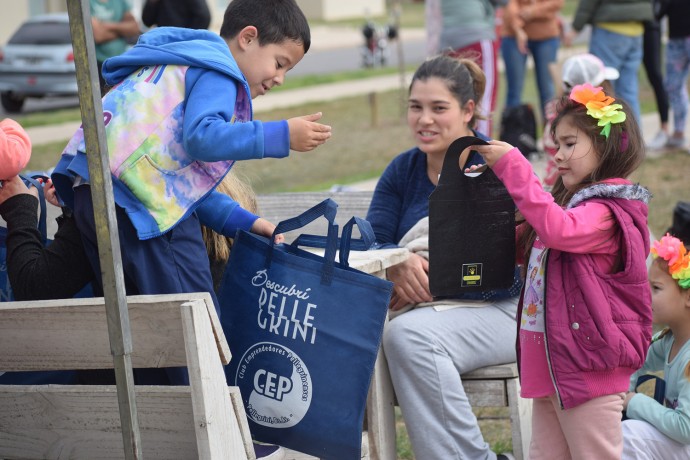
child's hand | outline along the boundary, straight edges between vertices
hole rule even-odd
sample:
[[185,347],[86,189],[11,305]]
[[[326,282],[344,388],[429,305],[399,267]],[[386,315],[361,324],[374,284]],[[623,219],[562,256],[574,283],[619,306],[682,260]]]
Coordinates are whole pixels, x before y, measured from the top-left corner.
[[289,129],[290,145],[291,149],[297,151],[304,152],[312,150],[327,141],[331,136],[331,127],[320,123],[316,123],[322,116],[321,112],[300,117],[291,118],[287,120]]
[[513,146],[503,141],[491,140],[493,141],[489,141],[489,145],[474,145],[472,148],[482,155],[488,166],[491,167],[504,155],[513,148]]
[[2,181],[2,186],[0,189],[0,204],[4,203],[8,199],[16,195],[23,194],[30,194],[36,197],[38,196],[38,192],[33,186],[31,191],[19,176],[14,176],[13,178],[6,180]]
[[53,183],[51,179],[48,179],[44,185],[43,189],[45,200],[54,206],[59,207],[62,206],[58,197]]
[[636,392],[632,391],[630,391],[626,393],[623,405],[623,409],[624,411],[627,410],[627,409],[629,402],[632,398],[632,397],[636,395]]
[[[276,225],[260,217],[254,222],[254,223],[249,231],[256,234],[267,237],[271,237],[276,228]],[[284,242],[285,238],[283,234],[278,234],[275,238],[275,243],[279,244]]]

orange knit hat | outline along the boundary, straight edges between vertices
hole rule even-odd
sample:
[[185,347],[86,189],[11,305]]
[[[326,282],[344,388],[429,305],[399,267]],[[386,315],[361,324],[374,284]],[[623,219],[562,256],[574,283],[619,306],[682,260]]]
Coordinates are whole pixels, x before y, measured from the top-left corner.
[[5,119],[0,122],[0,180],[6,180],[15,176],[26,167],[31,155],[31,142],[28,135],[20,125],[15,121],[11,119]]

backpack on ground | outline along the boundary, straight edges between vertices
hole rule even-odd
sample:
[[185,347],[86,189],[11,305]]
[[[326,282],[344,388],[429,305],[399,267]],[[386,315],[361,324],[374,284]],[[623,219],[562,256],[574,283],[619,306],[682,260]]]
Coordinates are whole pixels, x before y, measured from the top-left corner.
[[519,149],[525,157],[529,158],[530,154],[540,154],[537,143],[537,122],[534,110],[530,104],[522,104],[514,107],[506,107],[503,111],[501,116],[500,131],[500,140],[508,143]]

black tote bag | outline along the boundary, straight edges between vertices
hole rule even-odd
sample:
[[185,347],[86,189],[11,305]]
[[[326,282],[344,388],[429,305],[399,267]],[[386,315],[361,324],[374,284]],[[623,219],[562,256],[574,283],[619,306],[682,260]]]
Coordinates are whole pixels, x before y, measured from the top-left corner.
[[468,177],[459,165],[459,159],[462,152],[471,145],[487,145],[485,141],[475,137],[467,136],[455,140],[448,148],[437,187],[431,195],[429,201],[429,280],[431,294],[437,298],[453,298],[469,292],[508,288],[514,283],[515,257],[515,206],[506,188],[489,168],[476,177]]

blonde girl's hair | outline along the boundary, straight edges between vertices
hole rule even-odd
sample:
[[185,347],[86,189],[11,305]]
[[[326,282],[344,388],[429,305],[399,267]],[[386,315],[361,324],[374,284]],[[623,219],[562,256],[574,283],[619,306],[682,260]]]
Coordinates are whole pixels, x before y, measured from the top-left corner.
[[[239,178],[235,172],[231,170],[216,188],[217,191],[227,194],[237,202],[244,209],[255,214],[259,212],[255,193],[249,184],[243,180]],[[233,242],[233,239],[222,235],[205,226],[202,226],[202,236],[207,249],[207,253],[210,261],[218,261],[225,262],[228,260]]]
[[[569,95],[563,95],[557,103],[557,115],[552,123],[551,130],[552,138],[556,139],[555,131],[558,125],[565,120],[573,124],[581,133],[589,138],[592,144],[592,148],[599,159],[599,164],[592,172],[579,186],[580,189],[604,180],[614,178],[627,178],[637,169],[644,159],[645,150],[640,128],[630,107],[625,101],[617,98],[615,102],[621,104],[626,115],[626,120],[620,123],[612,124],[608,138],[601,134],[602,128],[597,124],[598,120],[587,114],[587,107],[569,98]],[[562,207],[566,206],[577,190],[570,191],[566,189],[559,175],[551,191],[555,202]],[[518,240],[518,244],[525,252],[525,261],[529,260],[529,254],[536,237],[536,233],[529,223],[525,222],[525,228]]]
[[474,113],[468,124],[473,129],[477,120],[486,118],[479,111],[479,105],[483,97],[486,85],[486,78],[480,66],[473,60],[467,57],[456,57],[445,54],[441,54],[430,58],[423,62],[414,74],[409,89],[408,94],[417,80],[425,81],[431,78],[438,78],[446,82],[447,88],[463,108],[470,99],[476,103]]

